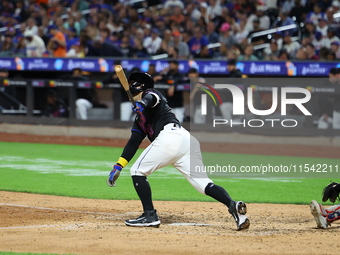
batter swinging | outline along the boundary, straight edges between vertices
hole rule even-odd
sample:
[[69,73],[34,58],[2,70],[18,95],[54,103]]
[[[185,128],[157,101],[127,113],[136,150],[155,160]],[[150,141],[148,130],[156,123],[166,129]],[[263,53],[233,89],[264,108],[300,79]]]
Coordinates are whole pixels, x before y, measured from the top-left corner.
[[182,173],[195,189],[201,193],[209,196],[226,205],[230,214],[234,217],[238,230],[248,229],[250,222],[246,215],[247,209],[246,204],[241,201],[234,201],[229,195],[225,189],[215,184],[210,180],[205,172],[198,172],[190,171],[190,165],[199,167],[204,170],[199,142],[185,129],[182,127],[169,107],[165,98],[161,93],[154,89],[154,82],[151,76],[146,73],[134,73],[129,76],[130,91],[136,100],[136,105],[133,110],[137,115],[132,128],[131,136],[124,149],[120,157],[110,173],[106,183],[110,186],[114,187],[121,171],[128,163],[132,159],[143,139],[147,136],[151,143],[143,152],[130,169],[133,183],[136,191],[141,201],[144,211],[142,215],[136,219],[126,220],[125,224],[129,226],[148,227],[159,227],[161,222],[154,207],[152,199],[151,190],[147,177],[158,169],[168,165],[172,165]]

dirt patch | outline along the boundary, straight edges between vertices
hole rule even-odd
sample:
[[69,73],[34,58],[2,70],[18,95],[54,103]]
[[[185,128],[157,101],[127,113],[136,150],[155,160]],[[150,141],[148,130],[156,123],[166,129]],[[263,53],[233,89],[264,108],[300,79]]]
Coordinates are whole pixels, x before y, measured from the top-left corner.
[[[241,232],[235,231],[235,222],[222,204],[210,202],[169,202],[155,201],[162,223],[160,228],[136,228],[124,226],[124,220],[139,216],[140,201],[102,200],[84,199],[41,195],[9,192],[0,192],[0,234],[1,238],[0,247],[1,251],[72,254],[224,254],[328,254],[334,253],[334,242],[340,234],[339,225],[334,223],[332,227],[327,230],[316,229],[314,220],[311,216],[308,205],[288,205],[248,204],[249,215],[251,222],[251,228]],[[178,223],[193,223],[186,226]]]
[[[0,191],[0,251],[71,254],[206,254],[334,254],[334,242],[340,235],[339,224],[335,223],[327,230],[316,229],[314,219],[310,213],[308,205],[248,204],[248,212],[251,223],[250,229],[241,232],[235,231],[235,223],[233,219],[227,212],[227,208],[220,203],[155,201],[155,206],[162,222],[160,228],[134,228],[125,226],[124,220],[137,217],[140,213],[140,201],[84,199],[30,194]],[[211,151],[251,154],[300,156],[337,158],[340,153],[339,148],[327,147],[272,145],[232,145],[226,146],[215,144],[202,144],[202,150]],[[88,145],[120,147],[125,146],[126,140],[80,137],[55,137],[19,134],[0,133],[0,141]],[[142,147],[148,146],[146,141]],[[183,223],[192,223],[184,226]]]

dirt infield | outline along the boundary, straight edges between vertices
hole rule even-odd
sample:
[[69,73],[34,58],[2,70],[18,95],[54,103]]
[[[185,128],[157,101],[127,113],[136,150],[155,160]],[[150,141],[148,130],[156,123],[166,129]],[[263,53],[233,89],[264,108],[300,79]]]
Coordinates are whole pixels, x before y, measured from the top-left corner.
[[[307,205],[296,205],[248,204],[248,210],[251,223],[250,229],[241,232],[235,231],[235,222],[227,212],[226,207],[218,203],[198,202],[181,202],[159,201],[154,202],[163,225],[158,228],[133,228],[124,226],[124,220],[137,217],[140,213],[140,201],[132,201],[83,199],[31,194],[0,191],[0,251],[71,254],[237,254],[334,254],[336,242],[340,234],[340,224],[335,223],[327,230],[316,229],[314,220]],[[122,146],[126,142],[116,139],[108,139],[32,136],[0,133],[0,141],[36,142],[110,146]],[[251,150],[252,146],[233,148],[233,153],[240,151],[245,153],[268,154],[268,148],[272,155],[290,155],[293,149],[281,146],[262,147],[258,145]],[[337,148],[316,148],[307,146],[308,152],[303,152],[311,157],[317,154],[320,158],[320,153],[326,157],[338,158],[339,152]],[[204,144],[202,149],[210,151],[217,150],[215,145]],[[227,151],[227,148],[219,148],[218,151]]]
[[[334,254],[334,241],[338,239],[339,233],[339,223],[327,230],[316,229],[314,221],[310,214],[308,205],[288,205],[248,204],[249,215],[251,222],[251,228],[242,232],[236,232],[234,220],[228,214],[225,207],[217,203],[197,202],[155,202],[162,224],[159,228],[136,228],[124,226],[123,220],[138,216],[140,208],[140,201],[128,201],[96,200],[7,192],[0,192],[0,234],[1,238],[0,251],[73,254],[206,254]],[[193,225],[179,225],[189,223]]]

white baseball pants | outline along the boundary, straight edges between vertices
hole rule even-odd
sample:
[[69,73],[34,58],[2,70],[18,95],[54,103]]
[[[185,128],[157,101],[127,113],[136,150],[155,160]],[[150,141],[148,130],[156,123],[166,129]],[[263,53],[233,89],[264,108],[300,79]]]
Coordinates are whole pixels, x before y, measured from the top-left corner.
[[78,99],[77,99],[75,103],[76,105],[76,115],[77,119],[79,119],[86,120],[88,117],[88,110],[92,109],[93,108],[93,104],[89,101],[86,99],[80,98]]
[[205,189],[208,184],[214,182],[208,178],[207,173],[203,171],[196,172],[195,169],[203,169],[203,162],[199,143],[187,130],[182,127],[176,126],[172,123],[165,126],[156,139],[146,148],[133,165],[130,170],[131,175],[144,176],[148,176],[158,169],[159,169],[168,165],[173,165],[190,183],[196,190],[205,195]]

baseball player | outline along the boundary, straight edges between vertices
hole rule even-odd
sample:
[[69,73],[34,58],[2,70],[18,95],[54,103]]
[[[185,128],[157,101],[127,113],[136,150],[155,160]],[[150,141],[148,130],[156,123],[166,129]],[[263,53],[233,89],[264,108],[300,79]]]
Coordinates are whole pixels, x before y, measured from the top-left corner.
[[[315,219],[318,228],[321,228],[326,229],[333,222],[340,219],[340,204],[334,205],[330,207],[326,208],[325,208],[315,200],[312,200],[310,204],[310,208],[311,212]],[[340,187],[340,183],[332,182],[332,183],[325,187],[323,191],[323,196],[322,201],[325,202],[329,199],[332,203],[334,203],[338,197],[339,200]]]
[[116,186],[116,182],[122,170],[134,156],[142,140],[147,136],[151,143],[142,153],[132,166],[130,171],[135,189],[141,201],[144,213],[139,218],[124,221],[127,226],[148,227],[159,227],[161,222],[154,207],[151,194],[151,189],[147,177],[158,169],[168,165],[172,165],[179,170],[195,189],[201,193],[209,196],[226,205],[230,214],[234,217],[237,226],[237,230],[247,229],[251,223],[246,215],[247,209],[245,202],[239,201],[234,201],[229,195],[224,188],[214,184],[208,177],[206,172],[195,172],[193,166],[200,166],[200,169],[204,169],[203,165],[199,142],[185,129],[180,125],[179,121],[172,112],[168,105],[165,97],[158,91],[154,89],[154,81],[150,75],[146,73],[133,73],[129,77],[130,90],[136,101],[133,111],[137,114],[131,131],[131,136],[122,152],[121,156],[113,167],[107,179],[107,184],[112,187]]

